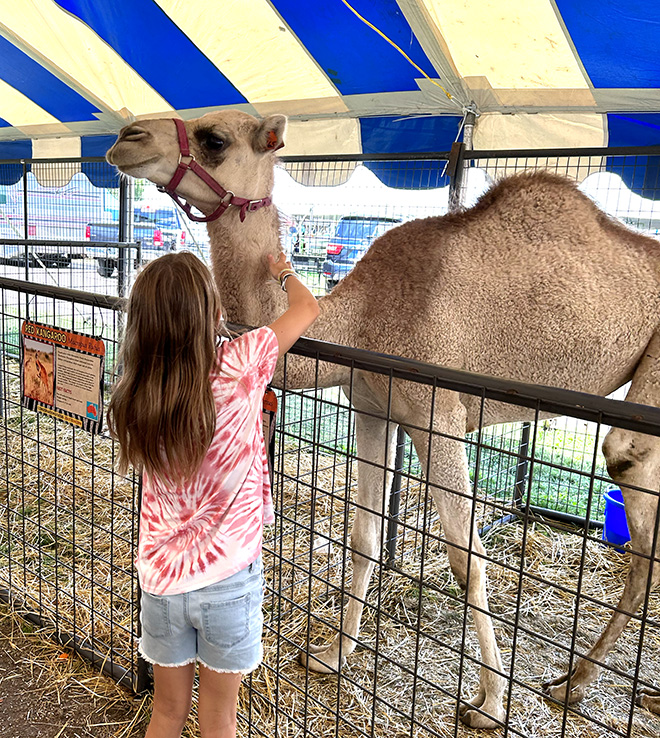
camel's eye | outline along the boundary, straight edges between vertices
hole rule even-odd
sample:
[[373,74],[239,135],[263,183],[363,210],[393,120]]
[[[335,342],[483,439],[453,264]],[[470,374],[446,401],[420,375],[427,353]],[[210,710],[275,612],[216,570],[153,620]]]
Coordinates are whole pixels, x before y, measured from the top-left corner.
[[222,149],[225,145],[225,140],[222,138],[213,134],[208,134],[205,139],[204,143],[206,147],[212,151],[218,151]]

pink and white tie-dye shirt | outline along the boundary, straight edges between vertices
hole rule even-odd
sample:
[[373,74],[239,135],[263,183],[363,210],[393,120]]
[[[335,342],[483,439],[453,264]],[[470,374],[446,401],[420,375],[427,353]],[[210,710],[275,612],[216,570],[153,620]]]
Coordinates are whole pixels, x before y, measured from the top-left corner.
[[220,370],[210,376],[217,412],[215,434],[203,463],[196,476],[180,487],[168,488],[161,482],[144,476],[143,481],[139,544],[136,564],[142,589],[152,594],[175,594],[196,590],[224,579],[241,570],[256,559],[261,552],[263,525],[274,521],[272,499],[262,424],[262,402],[265,389],[273,376],[279,350],[276,336],[270,328],[264,327],[247,333],[222,345]]

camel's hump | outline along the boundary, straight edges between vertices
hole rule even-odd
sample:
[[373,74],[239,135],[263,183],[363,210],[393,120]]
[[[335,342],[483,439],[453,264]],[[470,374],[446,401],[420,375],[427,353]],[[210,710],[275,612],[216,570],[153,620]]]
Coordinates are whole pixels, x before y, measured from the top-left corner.
[[592,201],[578,189],[577,184],[569,178],[546,171],[521,172],[504,178],[497,182],[479,198],[473,209],[477,210],[484,209],[498,203],[514,206],[518,209],[523,205],[536,203],[538,207],[543,207],[546,212],[565,205],[567,201],[573,201],[592,206]]

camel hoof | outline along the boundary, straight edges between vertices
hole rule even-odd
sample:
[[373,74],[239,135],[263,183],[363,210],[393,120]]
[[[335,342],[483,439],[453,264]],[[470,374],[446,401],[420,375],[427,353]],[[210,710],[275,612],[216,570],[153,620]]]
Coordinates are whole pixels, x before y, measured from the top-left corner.
[[486,700],[485,692],[480,691],[480,693],[468,702],[464,703],[459,706],[459,717],[462,723],[469,727],[489,730],[498,728],[504,725],[505,712],[500,703],[495,710],[484,707]]
[[642,688],[637,691],[636,700],[637,705],[646,709],[655,714],[660,714],[660,691],[650,689]]
[[473,728],[489,730],[503,727],[505,714],[502,708],[499,715],[495,717],[477,710],[473,705],[462,705],[459,711],[459,716],[462,723],[468,727]]
[[[328,674],[338,672],[338,660],[336,655],[332,653],[331,649],[326,646],[315,646],[310,644],[307,651],[301,651],[299,657],[300,663],[307,669],[314,672]],[[342,659],[342,666],[346,660]]]
[[578,702],[584,698],[585,694],[585,687],[581,684],[577,682],[574,674],[571,678],[571,688],[567,698],[568,674],[542,684],[542,689],[545,695],[555,700],[560,703],[565,703],[572,704]]

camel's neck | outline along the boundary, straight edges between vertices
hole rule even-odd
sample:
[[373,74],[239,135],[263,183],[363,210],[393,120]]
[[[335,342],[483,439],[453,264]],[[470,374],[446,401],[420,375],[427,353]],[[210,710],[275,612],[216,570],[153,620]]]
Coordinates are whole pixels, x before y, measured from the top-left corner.
[[[244,222],[240,222],[237,212],[227,211],[220,219],[208,224],[213,269],[221,298],[225,321],[252,326],[268,325],[288,308],[286,295],[271,277],[267,265],[267,253],[277,256],[282,250],[279,235],[279,220],[275,208],[270,207],[248,214]],[[358,306],[334,293],[320,299],[320,316],[306,334],[309,337],[340,344],[355,345],[355,337],[352,332],[358,321],[353,318]],[[341,383],[345,369],[321,363],[318,367],[314,361],[288,355],[286,383],[291,387],[331,386]]]

